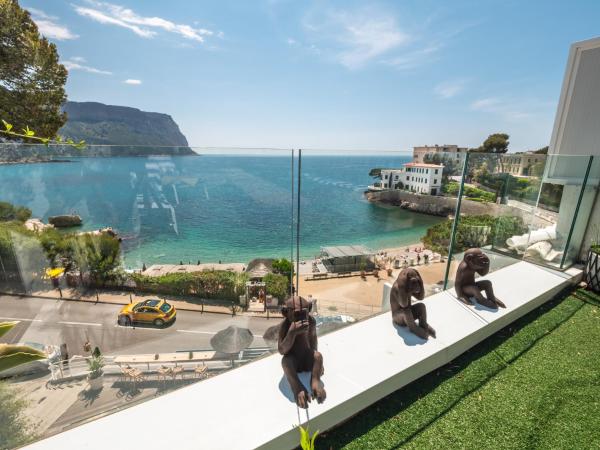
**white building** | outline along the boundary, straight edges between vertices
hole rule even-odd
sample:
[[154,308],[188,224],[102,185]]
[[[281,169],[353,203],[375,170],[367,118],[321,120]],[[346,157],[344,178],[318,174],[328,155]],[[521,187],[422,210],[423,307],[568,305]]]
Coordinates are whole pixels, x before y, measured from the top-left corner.
[[435,162],[451,161],[458,165],[463,163],[469,148],[465,147],[460,147],[456,145],[447,145],[421,146],[413,147],[413,162],[418,163],[424,163],[426,157],[433,158],[436,154],[440,160]]
[[392,169],[381,169],[380,181],[370,186],[369,190],[374,191],[394,189],[399,189],[419,193],[434,195],[439,195],[441,191],[442,172],[444,167],[443,165],[419,163],[412,162],[404,164],[402,168]]

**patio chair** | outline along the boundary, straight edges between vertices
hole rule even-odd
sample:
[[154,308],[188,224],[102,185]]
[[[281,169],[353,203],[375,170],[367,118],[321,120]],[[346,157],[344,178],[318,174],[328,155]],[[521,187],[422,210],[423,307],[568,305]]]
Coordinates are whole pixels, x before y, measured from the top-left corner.
[[178,375],[182,375],[181,376],[182,381],[184,377],[184,370],[183,366],[176,366],[171,369],[171,375],[174,381]]
[[207,366],[203,363],[202,365],[198,365],[194,370],[194,373],[195,377],[204,378],[207,373]]
[[121,372],[120,377],[123,381],[128,381],[126,380],[132,379],[132,368],[129,366],[122,367],[122,365],[120,368]]
[[141,370],[137,368],[133,368],[130,373],[132,378],[137,381],[143,381],[145,378],[144,372]]
[[163,382],[166,381],[167,377],[172,375],[171,374],[172,369],[169,367],[162,365],[157,371],[157,380],[160,381],[161,377],[163,378]]

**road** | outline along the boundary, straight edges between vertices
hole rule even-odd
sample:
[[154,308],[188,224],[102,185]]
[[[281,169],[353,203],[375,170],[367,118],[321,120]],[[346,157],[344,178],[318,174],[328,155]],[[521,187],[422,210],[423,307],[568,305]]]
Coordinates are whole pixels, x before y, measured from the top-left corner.
[[83,345],[88,339],[92,346],[97,346],[107,355],[172,352],[179,351],[211,349],[210,340],[215,333],[231,325],[249,328],[255,336],[251,347],[266,347],[262,336],[266,329],[278,323],[280,319],[269,319],[239,315],[234,317],[228,315],[187,311],[178,311],[176,321],[169,326],[162,328],[143,325],[132,327],[125,327],[117,325],[116,321],[121,305],[45,299],[25,297],[0,296],[0,321],[20,320],[19,324],[2,338],[3,342],[15,343],[20,342],[33,342],[58,345],[66,342],[71,356],[84,354]]

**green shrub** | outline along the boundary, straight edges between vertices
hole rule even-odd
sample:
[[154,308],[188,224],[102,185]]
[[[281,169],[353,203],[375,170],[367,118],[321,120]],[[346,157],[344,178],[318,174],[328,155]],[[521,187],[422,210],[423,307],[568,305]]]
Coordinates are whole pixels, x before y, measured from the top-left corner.
[[[497,244],[503,244],[508,237],[525,233],[527,228],[520,217],[506,216],[495,217],[490,215],[466,215],[460,217],[458,224],[454,248],[454,252],[460,252],[467,249],[468,240],[462,238],[463,235],[469,235],[469,227],[478,226],[489,226],[491,230],[484,244],[484,245]],[[443,255],[447,255],[451,236],[453,220],[449,220],[439,223],[429,228],[422,240],[426,247]]]
[[[201,271],[203,272],[185,273],[178,273],[168,274],[156,277],[139,274],[133,274],[132,277],[135,282],[139,291],[151,293],[170,295],[191,295],[208,299],[219,299],[235,301],[239,301],[239,295],[243,294],[245,290],[245,284],[248,279],[248,275],[244,273],[237,273],[226,271]],[[281,276],[285,279],[287,284],[287,277]]]
[[[470,186],[464,186],[463,195],[468,198],[472,200],[484,202],[495,202],[496,198],[496,194],[494,193],[485,191],[481,189]],[[460,186],[458,182],[451,181],[445,184],[442,188],[443,192],[451,196],[457,196],[459,191]]]
[[294,269],[292,262],[284,258],[280,258],[282,259],[277,259],[272,262],[272,268],[275,273],[284,275],[290,280],[291,280]]
[[286,298],[288,294],[290,281],[285,275],[272,273],[266,275],[263,279],[265,283],[265,289],[266,293],[272,295],[278,299],[282,300]]
[[41,234],[26,229],[23,224],[17,221],[0,222],[0,255],[3,265],[3,274],[10,280],[21,281],[21,272],[28,271],[41,277],[46,269],[50,267],[64,267],[66,271],[77,270],[90,275],[89,279],[92,284],[103,286],[118,275],[120,267],[120,244],[118,239],[107,234],[91,235],[64,234],[54,229],[45,229]]
[[31,217],[32,211],[25,207],[19,206],[15,206],[10,203],[6,202],[0,202],[0,221],[2,222],[13,221],[24,222]]

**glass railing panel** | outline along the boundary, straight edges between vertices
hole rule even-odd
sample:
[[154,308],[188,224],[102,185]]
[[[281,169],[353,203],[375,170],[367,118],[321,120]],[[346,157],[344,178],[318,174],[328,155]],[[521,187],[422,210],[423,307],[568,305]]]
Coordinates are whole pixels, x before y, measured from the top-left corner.
[[457,189],[461,189],[460,215],[456,217],[452,242],[452,260],[449,268],[448,287],[453,287],[460,262],[464,259],[466,250],[479,248],[486,256],[489,261],[488,273],[522,260],[522,255],[511,246],[511,238],[529,232],[540,187],[541,175],[544,169],[545,155],[536,156],[530,165],[518,155],[481,153],[470,152],[468,156],[463,179]]
[[316,301],[318,312],[324,324],[323,331],[334,329],[388,309],[387,299],[384,295],[384,284],[393,283],[402,269],[412,267],[419,271],[424,283],[426,295],[441,291],[445,272],[445,249],[437,245],[428,246],[423,240],[430,228],[447,220],[446,215],[452,212],[455,202],[441,196],[444,177],[443,166],[419,167],[423,173],[411,166],[413,159],[411,154],[399,152],[371,152],[367,154],[347,151],[332,151],[302,150],[301,165],[301,179],[299,293]]
[[567,268],[576,262],[594,198],[596,186],[598,182],[597,177],[592,170],[598,170],[590,156],[577,156],[549,155],[541,184],[539,198],[537,205],[532,215],[534,219],[527,240],[522,239],[525,244],[520,246],[524,259],[528,261],[559,269]]
[[[0,164],[0,299],[2,321],[17,321],[13,329],[1,337],[3,342],[28,345],[40,351],[42,359],[13,367],[0,366],[1,389],[24,392],[21,416],[37,424],[37,437],[42,438],[86,421],[221,373],[276,350],[277,324],[281,321],[280,308],[291,290],[292,151],[283,149],[202,149],[150,147],[89,146],[82,150],[65,147],[21,146],[9,144],[0,149],[0,158],[12,164]],[[97,347],[103,358],[93,356]],[[234,325],[238,331],[224,331]]]
[[584,256],[588,249],[583,247],[583,243],[587,227],[593,225],[590,221],[595,198],[597,198],[598,192],[600,185],[600,157],[594,155],[589,163],[589,171],[587,171],[587,177],[581,197],[580,204],[574,219],[567,249],[561,262],[561,267],[566,268],[580,261],[586,257]]

